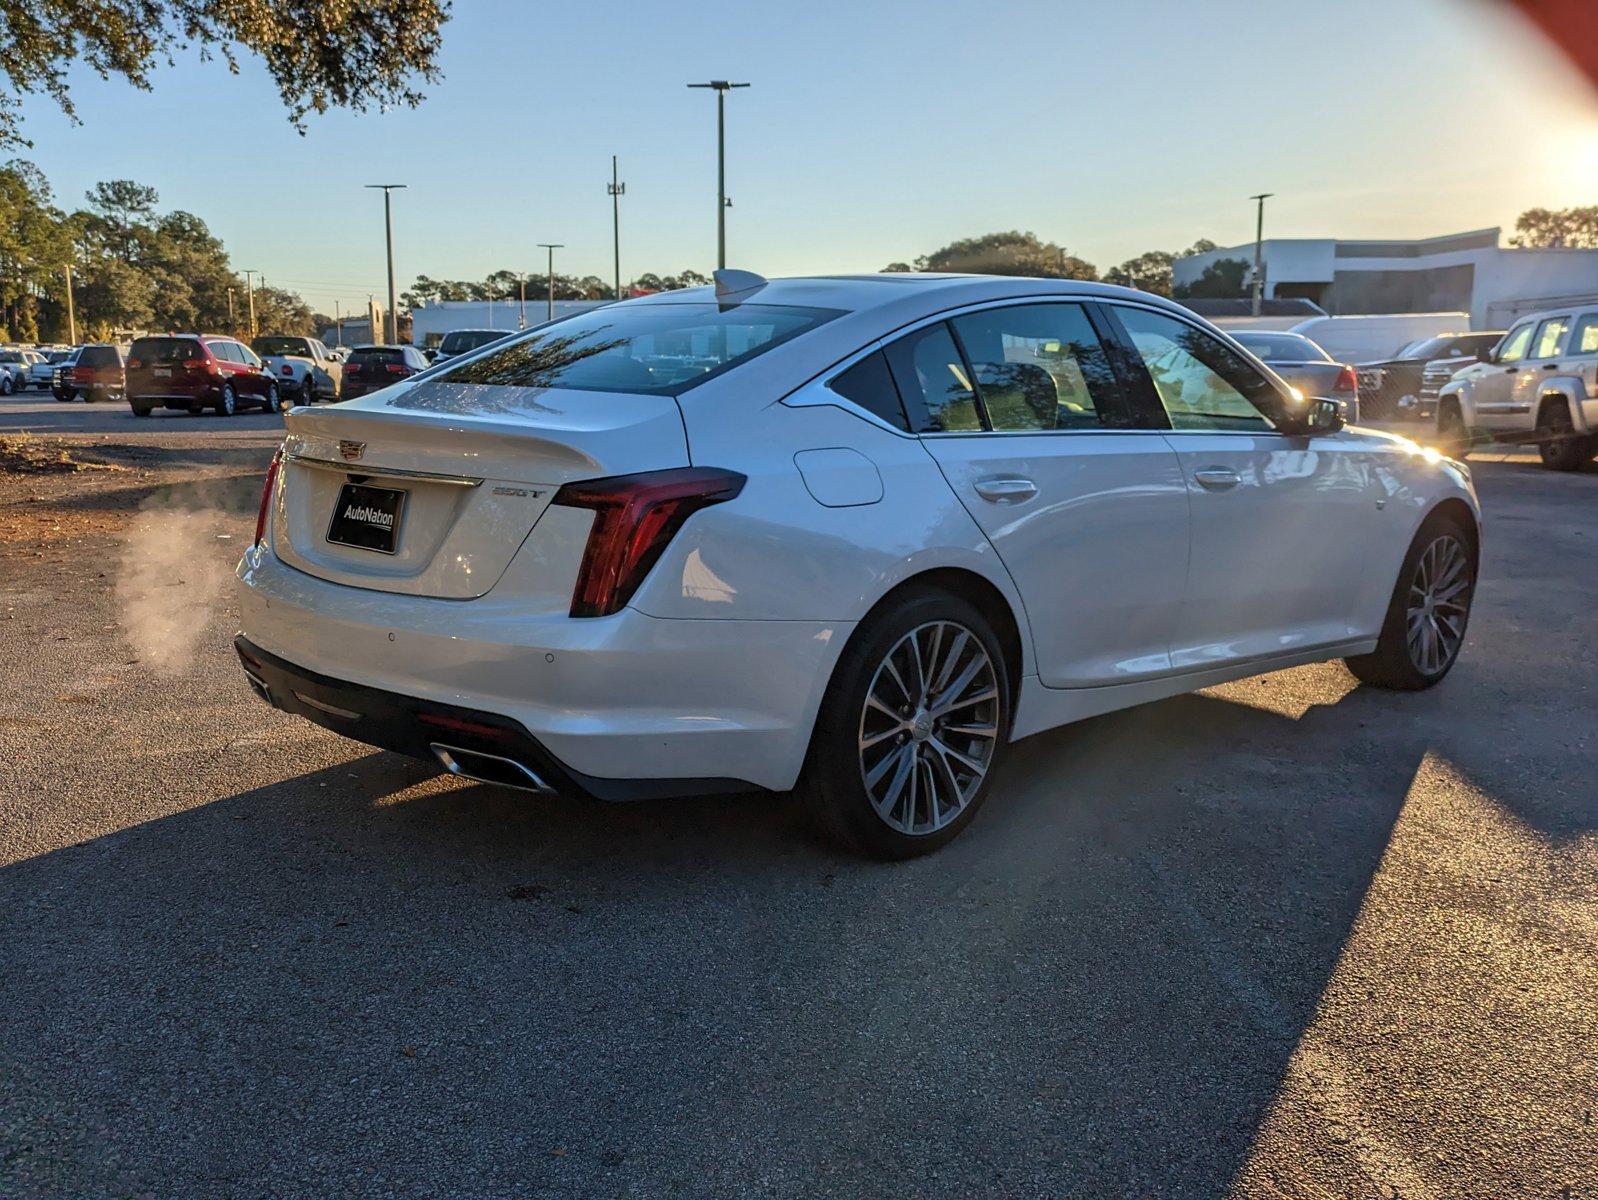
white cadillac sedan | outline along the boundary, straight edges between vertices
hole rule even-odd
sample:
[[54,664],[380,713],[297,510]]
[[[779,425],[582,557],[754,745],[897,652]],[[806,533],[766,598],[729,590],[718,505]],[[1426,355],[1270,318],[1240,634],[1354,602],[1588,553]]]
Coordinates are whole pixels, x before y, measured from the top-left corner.
[[1141,292],[1063,280],[909,274],[772,280],[726,270],[713,286],[631,300],[532,329],[355,401],[288,413],[286,439],[267,479],[255,542],[238,567],[243,621],[236,648],[251,683],[269,702],[359,741],[427,758],[460,775],[507,786],[616,800],[804,785],[827,824],[852,847],[882,857],[909,857],[945,844],[972,820],[1011,741],[1074,720],[1269,670],[1338,657],[1371,685],[1419,690],[1446,676],[1464,639],[1477,572],[1480,512],[1466,467],[1396,437],[1344,426],[1335,401],[1300,397],[1228,337],[1177,305]]

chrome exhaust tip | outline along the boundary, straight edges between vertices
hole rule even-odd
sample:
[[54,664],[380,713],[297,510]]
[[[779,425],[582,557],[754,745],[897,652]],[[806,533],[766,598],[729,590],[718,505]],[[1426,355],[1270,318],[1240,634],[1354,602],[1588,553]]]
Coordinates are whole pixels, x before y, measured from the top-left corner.
[[554,790],[539,775],[523,764],[513,759],[433,742],[429,747],[449,774],[474,781],[542,794],[553,794]]

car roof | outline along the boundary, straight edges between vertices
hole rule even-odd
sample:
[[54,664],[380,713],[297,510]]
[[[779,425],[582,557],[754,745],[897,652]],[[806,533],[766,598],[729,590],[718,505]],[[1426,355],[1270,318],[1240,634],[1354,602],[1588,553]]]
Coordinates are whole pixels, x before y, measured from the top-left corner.
[[[1108,284],[1072,279],[1019,276],[898,272],[857,275],[840,274],[771,279],[740,297],[742,303],[828,308],[851,312],[899,306],[916,299],[959,298],[955,303],[975,303],[985,299],[1013,295],[1069,294],[1110,298],[1152,300],[1163,305],[1170,303],[1148,293]],[[624,303],[637,304],[704,303],[718,301],[715,287],[705,286],[651,294]]]

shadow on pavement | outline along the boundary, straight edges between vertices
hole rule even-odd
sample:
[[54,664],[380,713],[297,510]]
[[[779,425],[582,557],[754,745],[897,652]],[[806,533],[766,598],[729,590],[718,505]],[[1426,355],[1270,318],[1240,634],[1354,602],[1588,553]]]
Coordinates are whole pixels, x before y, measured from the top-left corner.
[[201,1195],[288,1193],[535,1194],[1221,1194],[1236,1174],[1340,952],[1425,747],[1420,738],[1363,739],[1389,699],[1356,692],[1295,719],[1202,694],[1094,720],[1020,743],[990,807],[964,837],[934,858],[892,868],[839,857],[814,838],[796,797],[729,797],[630,807],[558,801],[432,780],[428,766],[374,753],[0,870],[1,978],[0,1102],[17,1128],[55,1131],[6,1148],[18,1171],[65,1147],[71,1185]]

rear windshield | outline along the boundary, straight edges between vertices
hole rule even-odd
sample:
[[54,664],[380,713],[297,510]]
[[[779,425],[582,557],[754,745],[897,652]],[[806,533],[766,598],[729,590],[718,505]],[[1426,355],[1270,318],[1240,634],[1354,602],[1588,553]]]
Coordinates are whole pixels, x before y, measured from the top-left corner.
[[132,346],[129,357],[144,363],[170,363],[198,356],[202,353],[198,342],[192,339],[166,337],[137,339]]
[[1330,361],[1329,355],[1311,340],[1298,335],[1243,332],[1233,332],[1234,339],[1265,362],[1297,362]]
[[290,337],[258,337],[250,343],[256,354],[262,355],[310,357],[310,347],[307,339]]
[[464,330],[450,332],[444,336],[438,348],[440,353],[451,355],[460,355],[473,351],[509,335],[509,331],[479,330]]
[[111,346],[87,346],[82,349],[77,362],[79,366],[101,366],[120,365],[121,361],[120,355],[117,349]]
[[405,364],[404,352],[399,349],[381,348],[360,349],[353,352],[349,360],[350,364],[367,365]]
[[675,395],[720,372],[839,316],[835,310],[751,304],[723,308],[715,303],[658,303],[600,308],[570,317],[508,341],[503,347],[467,363],[447,366],[433,379],[455,383]]

